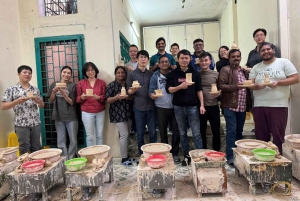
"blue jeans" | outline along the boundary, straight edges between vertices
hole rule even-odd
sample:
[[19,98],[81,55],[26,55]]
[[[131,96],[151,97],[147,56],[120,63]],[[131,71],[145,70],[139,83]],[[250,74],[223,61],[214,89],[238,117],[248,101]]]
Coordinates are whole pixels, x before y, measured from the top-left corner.
[[145,127],[147,124],[148,131],[149,133],[150,143],[154,143],[157,142],[156,127],[156,123],[155,125],[156,119],[155,110],[141,111],[134,108],[134,114],[136,123],[137,137],[138,146],[139,154],[142,154],[141,145],[142,147],[145,143],[144,142],[144,137]]
[[194,140],[195,148],[198,149],[202,149],[203,145],[202,144],[202,140],[200,132],[199,106],[175,106],[174,104],[174,108],[175,116],[177,121],[180,134],[180,140],[184,154],[185,155],[189,155],[189,145],[187,133],[187,126],[186,121],[188,118],[189,125],[192,131],[192,133]]
[[91,113],[83,112],[82,110],[82,120],[85,128],[86,134],[86,144],[87,146],[91,146],[95,145],[95,136],[96,138],[96,145],[102,145],[103,143],[103,131],[105,116],[105,110],[97,113]]
[[232,148],[236,147],[235,145],[235,141],[243,139],[242,138],[242,134],[245,121],[246,113],[247,112],[237,112],[233,111],[228,108],[224,108],[224,115],[226,123],[226,156],[229,163],[233,162],[233,152]]
[[[57,144],[58,148],[62,149],[62,154],[63,156],[67,156],[67,159],[71,159],[74,158],[77,151],[77,140],[78,126],[78,122],[77,120],[75,121],[55,121],[55,125],[57,133]],[[66,142],[66,130],[68,133],[70,143],[69,145],[69,149],[67,149]]]

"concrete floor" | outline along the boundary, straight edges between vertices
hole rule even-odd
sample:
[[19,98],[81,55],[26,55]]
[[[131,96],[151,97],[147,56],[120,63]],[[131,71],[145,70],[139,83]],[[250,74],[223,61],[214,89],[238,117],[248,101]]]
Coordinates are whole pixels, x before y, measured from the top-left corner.
[[[198,198],[192,180],[189,167],[183,167],[180,165],[176,165],[176,188],[177,200],[186,201],[200,200],[205,201],[272,201],[300,201],[300,182],[294,178],[292,182],[292,196],[287,196],[271,194],[267,194],[262,191],[260,183],[256,185],[257,189],[257,195],[253,196],[248,193],[248,181],[243,177],[236,177],[234,169],[228,166],[226,168],[228,179],[228,191],[224,197],[220,194],[203,194],[203,198]],[[120,164],[120,159],[114,159],[114,183],[106,183],[104,186],[104,198],[108,201],[137,201],[136,166],[130,167],[125,167]],[[49,192],[49,200],[54,201],[61,201],[66,200],[66,187],[61,180],[60,182],[53,187]],[[80,188],[73,190],[76,200],[81,200],[81,195]],[[169,189],[162,198],[157,200],[171,200],[171,192]],[[151,190],[147,193],[144,193],[144,200],[155,200],[149,196],[151,196]],[[30,199],[21,195],[18,200],[23,201],[30,201]],[[283,190],[277,187],[276,192],[283,192]],[[10,197],[6,197],[5,201],[10,200]],[[98,200],[93,198],[90,200]]]

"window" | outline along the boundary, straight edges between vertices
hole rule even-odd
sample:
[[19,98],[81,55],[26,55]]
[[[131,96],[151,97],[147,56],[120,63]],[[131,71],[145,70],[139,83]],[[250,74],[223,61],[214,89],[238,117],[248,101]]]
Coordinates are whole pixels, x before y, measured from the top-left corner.
[[62,15],[73,14],[78,12],[77,7],[77,0],[39,0],[39,10],[40,16],[49,16]]

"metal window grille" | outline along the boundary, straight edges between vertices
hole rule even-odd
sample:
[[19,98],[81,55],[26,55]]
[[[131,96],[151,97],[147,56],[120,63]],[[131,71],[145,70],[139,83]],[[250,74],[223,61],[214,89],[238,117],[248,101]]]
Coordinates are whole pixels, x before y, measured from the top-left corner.
[[78,13],[77,6],[77,0],[44,0],[45,8],[45,16],[63,15]]
[[[82,78],[81,70],[84,60],[83,40],[83,36],[80,35],[76,37],[71,37],[73,36],[39,38],[35,39],[36,51],[37,69],[38,83],[41,94],[45,103],[45,108],[40,110],[42,133],[42,141],[43,145],[48,145],[54,148],[57,144],[57,135],[54,122],[52,119],[52,106],[49,102],[48,96],[46,97],[48,90],[50,86],[53,82],[61,80],[60,72],[62,67],[66,65],[70,66],[73,70],[73,74],[72,81],[76,83]],[[85,136],[83,124],[81,118],[80,106],[78,104],[77,108],[77,112],[79,124],[79,128],[77,138],[79,147],[85,147]]]

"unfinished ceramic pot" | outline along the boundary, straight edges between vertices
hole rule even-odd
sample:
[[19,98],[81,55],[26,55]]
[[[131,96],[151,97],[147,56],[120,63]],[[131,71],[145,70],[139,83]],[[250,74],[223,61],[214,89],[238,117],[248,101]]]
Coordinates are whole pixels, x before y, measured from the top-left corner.
[[258,140],[250,139],[242,139],[244,140],[239,140],[235,142],[235,144],[237,147],[237,151],[241,153],[241,154],[252,155],[253,155],[252,150],[255,149],[262,148],[266,148],[267,146],[267,142],[262,141]]
[[78,154],[82,157],[87,158],[87,163],[92,163],[92,162],[94,158],[100,158],[98,159],[105,158],[108,156],[108,152],[110,149],[110,147],[106,145],[93,145],[95,146],[90,146],[82,149],[78,151]]
[[290,145],[292,147],[298,149],[300,149],[300,134],[289,134],[291,135],[286,135],[285,137],[285,141],[287,141]]
[[192,73],[186,73],[186,81],[187,83],[191,83],[192,81]]
[[59,160],[60,156],[61,156],[62,150],[60,149],[55,148],[51,148],[49,149],[45,149],[34,152],[29,155],[29,158],[35,160],[48,160],[53,163]]
[[6,163],[10,162],[16,159],[17,157],[16,153],[17,153],[19,147],[6,147],[8,148],[4,148],[0,149],[0,159]]
[[269,74],[264,74],[265,77],[264,82],[265,83],[267,84],[270,83]]
[[214,93],[218,92],[218,90],[216,84],[211,84],[211,92]]
[[124,96],[126,95],[126,91],[125,87],[122,87],[121,91],[121,95]]
[[157,154],[161,154],[167,156],[167,158],[170,153],[170,151],[172,147],[170,145],[163,143],[148,143],[150,144],[143,145],[141,148],[142,151],[145,158],[149,157],[151,155]]

